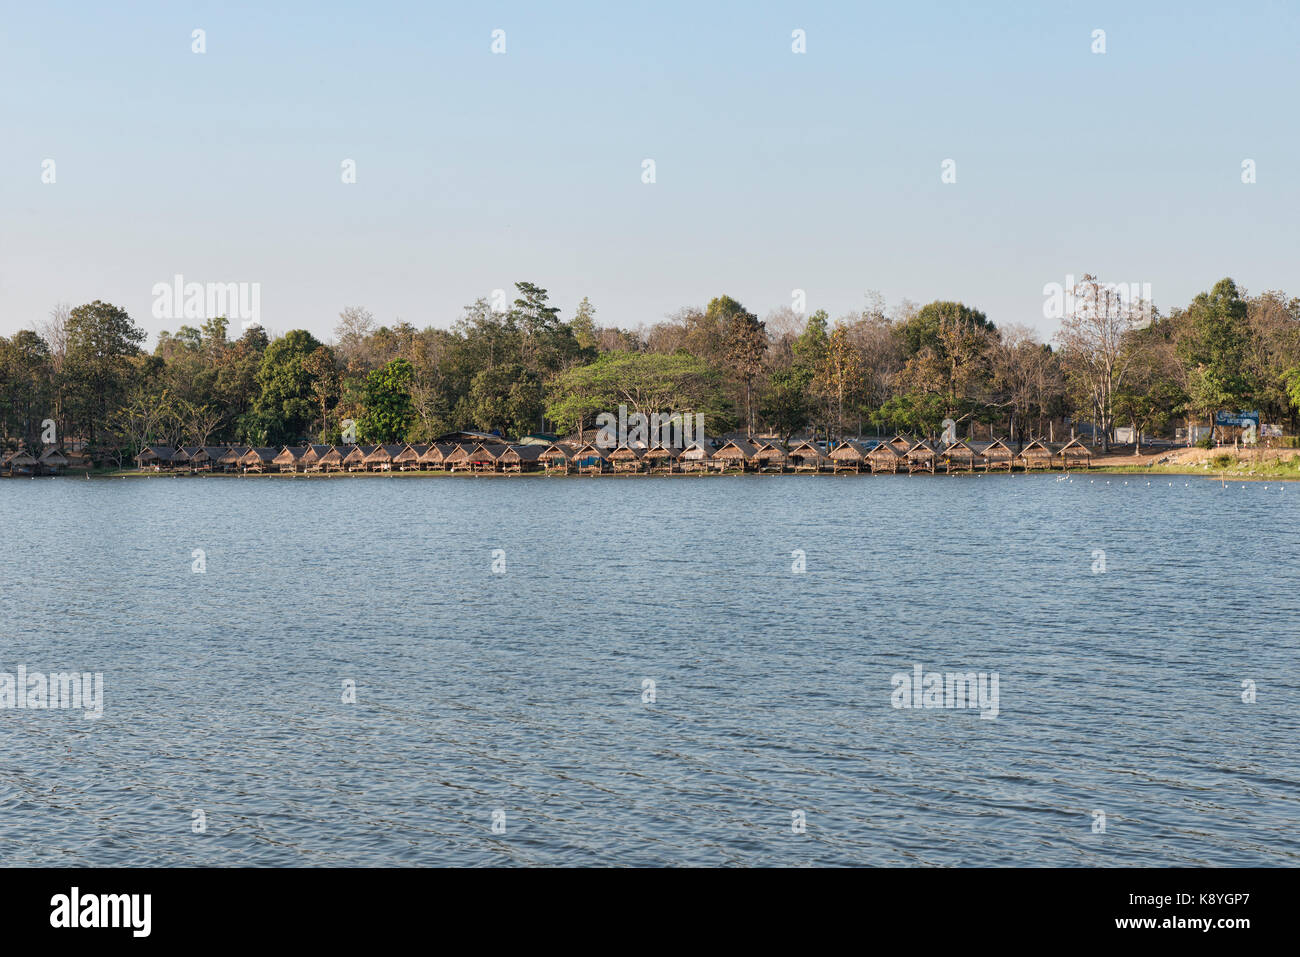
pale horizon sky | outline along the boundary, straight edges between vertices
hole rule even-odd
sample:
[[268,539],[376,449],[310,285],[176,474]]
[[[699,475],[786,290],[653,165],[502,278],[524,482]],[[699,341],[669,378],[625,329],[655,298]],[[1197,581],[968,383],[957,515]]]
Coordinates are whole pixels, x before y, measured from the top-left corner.
[[[188,282],[259,282],[262,324],[273,334],[303,327],[328,340],[343,306],[366,306],[380,323],[449,326],[472,300],[526,279],[547,288],[566,319],[587,295],[601,324],[633,328],[726,292],[762,317],[805,289],[808,309],[838,315],[863,308],[868,289],[889,301],[955,299],[982,310],[998,325],[1028,324],[1046,338],[1056,325],[1043,317],[1043,285],[1092,271],[1111,282],[1150,283],[1155,306],[1166,312],[1228,275],[1253,293],[1276,287],[1300,296],[1296,211],[1300,206],[1300,133],[1294,124],[1300,20],[1295,4],[1264,1],[1230,9],[1197,2],[1030,4],[666,3],[623,9],[600,3],[344,4],[310,3],[9,4],[0,38],[0,335],[44,321],[53,305],[103,299],[125,308],[150,335],[198,321],[154,318],[152,287],[181,273]],[[356,161],[357,183],[340,182],[345,159]],[[807,53],[791,52],[793,30],[805,30]],[[642,160],[655,160],[656,183],[642,183]],[[956,183],[940,182],[944,160],[956,161]],[[205,30],[206,53],[192,53],[193,29]],[[1092,53],[1094,29],[1105,29],[1106,53]],[[1257,183],[1241,182],[1245,159],[1256,162]],[[491,52],[496,29],[505,30],[505,54]],[[54,160],[55,183],[42,183],[43,161]]]

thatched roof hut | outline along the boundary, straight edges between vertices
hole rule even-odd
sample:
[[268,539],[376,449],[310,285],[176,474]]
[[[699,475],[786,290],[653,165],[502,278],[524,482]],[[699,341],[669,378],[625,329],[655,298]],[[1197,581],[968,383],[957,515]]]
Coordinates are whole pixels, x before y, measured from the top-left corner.
[[203,446],[191,451],[190,458],[190,467],[196,471],[210,471],[218,466],[218,462],[228,450],[227,446]]
[[796,472],[815,472],[820,471],[824,464],[826,457],[816,443],[810,440],[802,440],[792,445],[787,454],[787,461]]
[[161,445],[151,445],[145,447],[134,459],[140,469],[148,468],[159,470],[171,468],[175,450]]
[[737,438],[728,441],[712,453],[713,463],[721,470],[729,468],[738,468],[742,471],[752,462],[757,452],[757,445],[745,438]]
[[7,454],[0,463],[0,467],[11,474],[18,472],[26,474],[35,468],[37,460],[24,449],[20,448]]
[[860,473],[865,462],[869,450],[862,444],[853,440],[843,440],[835,448],[831,450],[828,457],[832,463],[833,472],[838,473],[842,471]]
[[901,456],[905,457],[907,453],[916,443],[916,439],[911,436],[899,433],[890,439],[888,444]]
[[872,473],[884,472],[895,473],[906,460],[906,452],[898,449],[892,440],[888,442],[881,442],[869,451],[865,457]]
[[644,449],[622,444],[608,454],[608,458],[614,472],[619,473],[631,473],[640,472],[642,468],[642,461],[645,454]]
[[651,473],[670,474],[676,467],[681,450],[668,445],[656,444],[644,452],[643,460]]
[[985,459],[985,471],[991,471],[995,469],[1004,469],[1010,473],[1014,462],[1014,455],[1008,445],[1002,439],[996,439],[984,448],[983,454]]
[[443,461],[444,467],[452,472],[468,469],[470,465],[470,455],[476,444],[466,443],[453,443],[453,447],[445,451]]
[[478,443],[469,454],[469,464],[474,472],[491,472],[500,470],[502,463],[502,459],[508,447],[504,444],[492,443]]
[[280,452],[273,458],[273,463],[280,472],[291,472],[298,471],[302,466],[302,460],[307,450],[307,446],[284,446]]
[[327,446],[323,451],[319,451],[316,464],[322,472],[340,471],[344,469],[344,461],[347,451],[336,446]]
[[1092,455],[1090,450],[1077,437],[1072,439],[1056,453],[1062,460],[1063,467],[1068,469],[1072,466],[1076,466],[1082,463],[1084,468],[1090,468]]
[[350,472],[366,470],[365,459],[375,451],[376,446],[370,445],[349,445],[345,447],[342,464],[344,469]]
[[51,445],[44,450],[37,460],[38,467],[44,472],[55,474],[61,469],[68,467],[69,461],[58,445]]
[[758,441],[754,459],[755,467],[762,471],[772,471],[783,472],[787,461],[787,451],[780,441],[775,439]]
[[539,466],[540,457],[547,447],[535,443],[509,444],[499,459],[500,466],[503,472],[512,473],[520,473],[533,470]]
[[247,471],[262,472],[275,470],[274,460],[279,453],[276,449],[269,447],[253,447],[248,449],[239,461],[239,465]]
[[948,446],[941,454],[947,472],[952,473],[964,471],[969,472],[973,471],[978,455],[970,445],[965,440],[960,440]]
[[418,458],[418,464],[421,469],[427,470],[444,468],[447,454],[452,451],[454,447],[452,443],[439,443],[435,442],[430,444],[421,451]]
[[600,446],[589,442],[578,448],[573,455],[575,470],[581,474],[599,474],[604,471],[608,462],[608,457],[606,453]]
[[708,443],[703,440],[698,440],[689,444],[678,453],[677,459],[680,472],[703,472],[709,468],[713,453]]
[[1036,439],[1023,447],[1018,458],[1019,463],[1028,471],[1037,468],[1050,469],[1052,465],[1053,453],[1044,443]]
[[539,462],[547,473],[563,472],[567,474],[572,457],[572,449],[561,443],[552,443],[539,453]]
[[310,444],[304,448],[298,463],[303,470],[309,472],[317,472],[323,470],[322,458],[331,450],[332,446],[321,444]]
[[420,443],[418,444],[406,444],[398,454],[393,457],[392,467],[402,470],[418,470],[420,466],[420,456],[430,448],[430,443]]
[[933,446],[924,439],[919,439],[906,453],[909,474],[924,471],[934,474],[936,466],[937,454]]
[[238,468],[243,457],[249,451],[249,447],[241,446],[229,446],[221,454],[216,463],[219,468],[225,471],[231,471]]
[[399,445],[380,444],[373,447],[364,457],[363,463],[368,471],[387,471],[391,469],[394,457],[402,451],[403,446]]
[[182,446],[177,449],[178,453],[183,453],[183,460],[187,466],[192,471],[197,470],[200,464],[196,459],[200,457],[205,461],[208,459],[202,447],[197,446],[191,447]]

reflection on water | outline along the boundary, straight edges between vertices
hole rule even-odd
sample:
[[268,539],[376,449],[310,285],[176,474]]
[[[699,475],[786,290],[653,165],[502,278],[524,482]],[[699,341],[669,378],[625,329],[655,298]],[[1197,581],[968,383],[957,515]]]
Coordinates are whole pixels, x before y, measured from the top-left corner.
[[[1293,865],[1300,861],[1300,756],[1296,755],[1300,576],[1293,556],[1300,487],[1128,476],[754,477],[698,479],[177,479],[0,481],[0,670],[104,672],[104,717],[94,722],[68,711],[0,710],[0,828],[10,864],[177,865],[594,864]],[[999,712],[891,708],[892,675],[925,670],[999,673]],[[1245,679],[1258,683],[1255,704],[1241,701]],[[342,703],[344,680],[356,681],[356,704]],[[191,833],[194,810],[204,811],[206,833]],[[795,549],[806,553],[806,573],[792,573]],[[504,574],[492,573],[493,549],[504,550]],[[193,550],[204,550],[206,572],[193,573]],[[803,811],[806,833],[792,832],[793,811]],[[505,833],[493,833],[493,811],[504,811]]]

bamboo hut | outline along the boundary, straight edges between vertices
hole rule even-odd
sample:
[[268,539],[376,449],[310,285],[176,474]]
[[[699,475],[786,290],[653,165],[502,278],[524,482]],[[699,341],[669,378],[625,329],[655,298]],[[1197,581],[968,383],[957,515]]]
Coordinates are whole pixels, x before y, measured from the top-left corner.
[[958,440],[943,451],[941,456],[944,462],[946,471],[951,474],[958,472],[973,472],[977,455],[973,448],[966,442],[962,440]]
[[367,471],[390,471],[395,452],[400,453],[402,446],[380,444],[372,447],[363,459],[362,463]]
[[449,444],[445,447],[436,443],[430,443],[425,446],[420,446],[417,460],[418,468],[427,471],[443,468],[446,451],[450,448]]
[[69,460],[63,453],[60,447],[56,445],[51,445],[43,451],[38,460],[37,465],[40,471],[46,474],[57,474],[60,469],[68,468]]
[[138,468],[142,469],[149,468],[159,471],[171,468],[174,455],[174,450],[165,446],[154,445],[145,447],[135,458]]
[[427,469],[446,469],[450,467],[447,461],[449,455],[458,448],[454,443],[446,442],[434,442],[420,457],[421,467]]
[[568,473],[571,459],[571,450],[567,447],[558,443],[552,443],[539,454],[539,462],[546,474]]
[[643,465],[644,449],[632,447],[626,444],[622,444],[609,453],[608,458],[614,473],[636,473],[641,471]]
[[179,446],[172,451],[172,468],[183,468],[188,469],[190,466],[191,457],[188,449],[182,446]]
[[445,452],[443,462],[446,469],[452,472],[467,470],[470,468],[470,454],[475,447],[472,443],[453,443],[453,447]]
[[910,449],[916,444],[916,439],[900,433],[890,439],[889,443],[900,456],[905,457]]
[[540,445],[528,443],[508,445],[500,457],[500,466],[502,471],[508,473],[520,473],[533,470],[538,467],[541,454],[546,448]]
[[344,470],[350,472],[365,471],[365,459],[373,453],[376,447],[368,445],[352,445],[346,447],[348,451],[344,454],[342,463]]
[[343,471],[345,467],[344,460],[347,453],[335,446],[330,446],[320,453],[317,462],[320,471],[325,473]]
[[906,460],[906,452],[900,452],[891,440],[890,442],[880,442],[866,454],[867,462],[873,474],[880,472],[896,473]]
[[854,440],[843,440],[830,452],[828,457],[832,464],[832,469],[834,473],[846,472],[859,473],[866,462],[867,450],[864,446]]
[[690,443],[678,454],[678,463],[680,471],[684,473],[690,472],[695,473],[707,471],[712,457],[712,453],[707,444],[703,440]]
[[714,452],[712,457],[713,463],[721,472],[729,468],[738,469],[743,472],[752,462],[757,452],[757,446],[747,439],[739,438],[728,441]]
[[609,459],[606,454],[599,446],[592,443],[587,443],[579,448],[574,454],[574,462],[576,470],[579,474],[602,474]]
[[924,472],[935,473],[937,455],[933,446],[924,439],[920,439],[910,448],[906,454],[908,473]]
[[1018,457],[1018,461],[1026,471],[1037,469],[1051,470],[1052,465],[1053,453],[1044,443],[1036,439],[1023,447]]
[[996,439],[985,448],[983,453],[985,460],[985,471],[988,472],[997,469],[1011,472],[1014,461],[1014,455],[1009,447],[1002,439]]
[[471,451],[468,458],[468,463],[472,471],[476,473],[486,473],[500,471],[502,464],[501,460],[506,450],[507,446],[495,443],[478,443]]
[[224,446],[204,446],[191,453],[190,460],[191,469],[196,472],[210,472],[219,467],[218,462],[229,449]]
[[657,444],[646,450],[644,457],[648,472],[657,474],[671,474],[677,466],[680,450],[669,445]]
[[304,472],[312,473],[323,471],[321,461],[324,455],[330,450],[331,446],[320,444],[310,444],[305,447],[299,463]]
[[266,472],[275,470],[274,461],[278,454],[277,450],[269,447],[253,447],[248,449],[238,462],[243,471]]
[[280,452],[273,458],[273,463],[280,472],[297,472],[302,470],[302,460],[307,450],[306,446],[284,446]]
[[787,454],[787,460],[795,472],[819,472],[824,464],[825,457],[818,446],[812,440],[803,440],[792,446]]
[[417,445],[408,444],[402,447],[401,451],[393,457],[392,466],[396,469],[404,471],[418,470],[420,466],[420,456],[430,447],[428,443],[422,443]]
[[787,451],[779,441],[775,439],[759,441],[754,457],[755,468],[759,471],[774,471],[778,473],[784,472],[787,459]]
[[181,446],[176,450],[180,454],[184,463],[186,468],[192,473],[198,470],[198,464],[195,459],[201,456],[206,460],[206,455],[202,447],[189,447]]
[[226,448],[217,461],[217,467],[223,471],[232,471],[239,468],[241,460],[249,450],[249,447],[239,446],[232,446]]
[[1084,469],[1091,468],[1091,451],[1077,438],[1073,438],[1056,453],[1062,460],[1062,468],[1069,469],[1072,465],[1076,466],[1082,462]]
[[5,471],[12,475],[31,475],[38,461],[24,449],[20,448],[6,456],[3,465]]

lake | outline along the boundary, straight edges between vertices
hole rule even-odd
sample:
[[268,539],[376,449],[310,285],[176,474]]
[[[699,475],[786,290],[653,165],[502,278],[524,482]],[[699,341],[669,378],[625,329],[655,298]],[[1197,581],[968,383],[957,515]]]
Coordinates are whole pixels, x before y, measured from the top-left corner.
[[[0,671],[103,673],[102,717],[71,709],[0,709],[0,831],[9,865],[1295,865],[1300,862],[1300,564],[1294,560],[1300,485],[1079,473],[1073,476],[745,476],[697,478],[173,478],[0,480]],[[955,698],[947,673],[983,675],[984,706]],[[943,685],[933,698],[908,690],[918,667]]]

